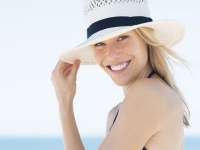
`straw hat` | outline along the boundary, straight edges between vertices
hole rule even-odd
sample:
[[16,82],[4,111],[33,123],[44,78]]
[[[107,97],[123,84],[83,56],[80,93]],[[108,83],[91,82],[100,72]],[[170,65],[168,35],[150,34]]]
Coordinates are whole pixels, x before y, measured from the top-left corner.
[[98,42],[104,41],[134,29],[142,27],[146,27],[154,29],[153,35],[158,41],[167,45],[172,46],[179,42],[183,38],[184,34],[184,27],[178,21],[170,20],[153,21],[150,16],[149,9],[147,2],[147,0],[84,0],[84,15],[87,28],[87,39],[82,43],[76,47],[61,54],[60,57],[61,60],[73,64],[76,59],[80,59],[82,64],[88,65],[91,64],[96,64],[96,62],[93,54],[92,45]]

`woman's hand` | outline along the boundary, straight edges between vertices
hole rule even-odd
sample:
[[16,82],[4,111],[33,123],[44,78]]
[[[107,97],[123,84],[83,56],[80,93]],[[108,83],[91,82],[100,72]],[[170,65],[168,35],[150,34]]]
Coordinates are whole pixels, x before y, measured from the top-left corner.
[[59,104],[60,113],[60,117],[63,131],[64,145],[64,149],[67,150],[84,150],[84,147],[79,134],[74,115],[73,106],[73,101],[76,91],[76,78],[78,70],[80,65],[80,61],[76,60],[73,64],[66,63],[61,61],[58,62],[55,68],[52,73],[52,80]]
[[61,107],[66,107],[73,104],[73,100],[76,92],[76,78],[77,74],[80,64],[80,60],[76,60],[73,65],[65,62],[63,62],[59,60],[59,61],[56,66],[52,73],[52,75],[51,79],[56,93],[60,108]]

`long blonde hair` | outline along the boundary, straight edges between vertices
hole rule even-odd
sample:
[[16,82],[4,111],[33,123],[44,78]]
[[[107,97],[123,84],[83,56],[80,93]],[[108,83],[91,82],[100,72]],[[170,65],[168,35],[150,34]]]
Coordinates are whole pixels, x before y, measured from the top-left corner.
[[180,97],[184,105],[184,109],[183,122],[186,127],[189,126],[190,126],[189,120],[190,112],[185,100],[182,94],[176,84],[172,73],[172,62],[175,61],[180,63],[184,65],[185,63],[185,61],[178,55],[167,46],[165,44],[167,43],[159,43],[153,36],[153,34],[154,30],[149,28],[137,28],[139,29],[135,29],[136,33],[148,44],[148,47],[149,61],[153,70],[173,89],[175,90]]

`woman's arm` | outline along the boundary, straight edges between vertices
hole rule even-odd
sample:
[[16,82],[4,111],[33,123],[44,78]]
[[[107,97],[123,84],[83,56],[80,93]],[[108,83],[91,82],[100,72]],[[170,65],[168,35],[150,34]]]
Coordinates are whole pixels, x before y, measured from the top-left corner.
[[78,129],[76,123],[74,115],[73,106],[71,106],[66,109],[64,107],[62,111],[62,109],[60,109],[60,118],[61,120],[63,133],[64,143],[65,150],[84,150],[84,147],[80,137]]
[[52,81],[57,97],[59,105],[60,116],[63,132],[64,140],[64,144],[65,150],[84,150],[84,147],[79,134],[74,115],[73,104],[74,97],[76,92],[76,78],[78,70],[80,65],[80,61],[76,61],[73,65],[59,61],[54,70],[52,74]]

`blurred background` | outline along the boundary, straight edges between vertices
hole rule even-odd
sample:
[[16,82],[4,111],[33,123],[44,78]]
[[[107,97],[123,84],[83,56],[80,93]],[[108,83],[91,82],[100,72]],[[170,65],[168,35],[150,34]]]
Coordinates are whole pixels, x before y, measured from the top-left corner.
[[[35,139],[36,142],[45,139],[57,140],[57,145],[56,149],[62,148],[62,135],[58,111],[58,105],[51,81],[51,73],[57,62],[60,53],[74,47],[86,39],[86,27],[84,23],[82,12],[82,0],[76,0],[71,1],[65,0],[5,0],[7,1],[0,0],[0,149],[8,150],[10,143],[28,143],[27,139]],[[179,0],[174,1],[172,0],[164,1],[148,0],[149,4],[151,16],[154,20],[169,19],[173,19],[181,21],[185,25],[186,31],[184,40],[175,47],[173,49],[188,61],[190,70],[177,65],[174,66],[175,70],[175,78],[188,103],[191,113],[191,127],[185,130],[185,138],[187,142],[187,150],[196,150],[189,147],[189,141],[192,139],[200,143],[200,92],[199,88],[200,80],[200,53],[199,49],[200,21],[200,1],[194,0],[187,1]],[[88,144],[88,138],[95,137],[100,141],[105,134],[105,129],[106,119],[110,109],[123,100],[123,93],[120,87],[115,86],[107,75],[95,65],[93,66],[81,66],[78,75],[77,88],[77,92],[75,100],[75,113],[81,136],[82,136]],[[200,149],[197,144],[195,148]],[[48,144],[53,142],[46,141]]]

